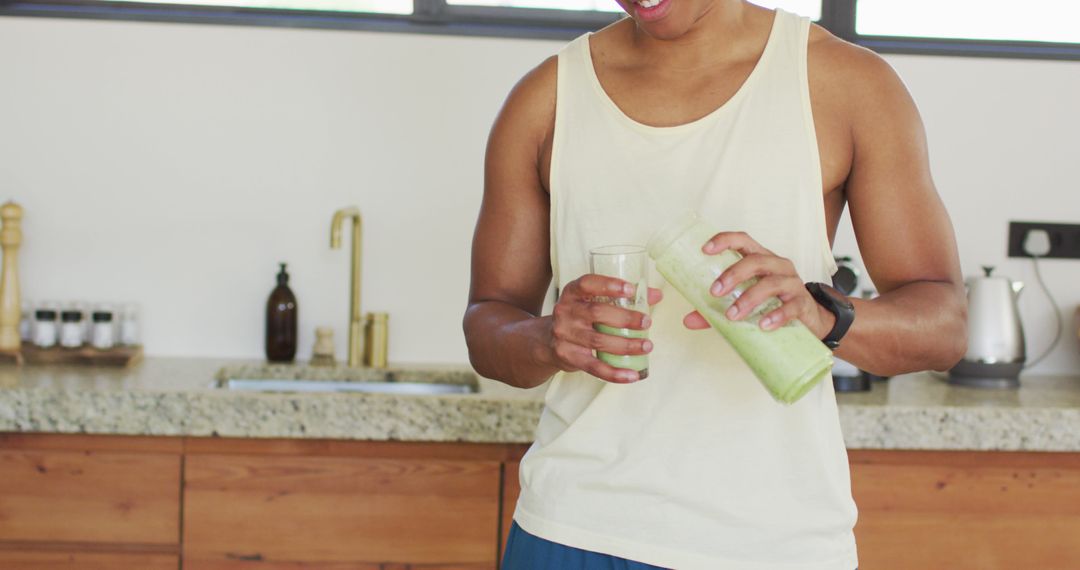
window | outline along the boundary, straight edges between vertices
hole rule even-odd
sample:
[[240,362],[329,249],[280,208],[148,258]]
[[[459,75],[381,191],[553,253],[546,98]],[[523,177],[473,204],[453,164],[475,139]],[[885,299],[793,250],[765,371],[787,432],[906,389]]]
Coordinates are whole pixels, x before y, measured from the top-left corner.
[[411,0],[105,0],[110,3],[119,4],[123,3],[134,4],[142,3],[224,7],[287,10],[325,11],[395,14],[413,14],[413,4]]
[[[565,39],[606,26],[624,15],[616,0],[0,0],[0,15],[97,18],[316,27],[422,33]],[[807,16],[839,37],[881,52],[1008,57],[1024,57],[1080,60],[1080,0],[750,0],[764,7],[777,8]]]
[[613,0],[447,0],[447,5],[477,6],[523,8],[568,10],[614,12],[622,12],[622,8]]
[[943,0],[859,0],[857,8],[856,31],[860,35],[951,39],[1080,43],[1080,1],[1076,0]]
[[1080,0],[828,0],[840,4],[848,3],[854,13],[839,34],[843,37],[879,51],[935,54],[1068,59],[1080,59]]

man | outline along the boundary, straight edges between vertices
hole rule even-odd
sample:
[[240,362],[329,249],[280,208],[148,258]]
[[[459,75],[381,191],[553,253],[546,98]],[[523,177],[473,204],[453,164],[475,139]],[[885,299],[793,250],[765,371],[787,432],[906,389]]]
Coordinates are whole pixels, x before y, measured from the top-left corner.
[[[964,291],[950,222],[931,180],[924,132],[914,103],[891,68],[875,54],[838,39],[803,18],[736,0],[618,0],[631,17],[574,41],[524,77],[509,96],[491,132],[485,167],[485,191],[473,245],[472,288],[464,325],[473,365],[480,374],[527,389],[551,380],[535,442],[521,463],[521,492],[504,568],[650,567],[815,570],[850,570],[858,565],[852,531],[856,516],[833,390],[827,379],[790,407],[776,404],[733,350],[704,321],[677,292],[665,285],[649,292],[652,316],[595,302],[594,297],[633,296],[633,285],[589,273],[588,249],[609,244],[644,243],[664,221],[689,208],[725,230],[701,246],[707,255],[734,248],[746,256],[719,277],[711,292],[719,297],[753,276],[760,281],[739,298],[728,318],[739,320],[773,295],[784,303],[759,323],[767,331],[797,318],[847,362],[881,375],[951,367],[967,346]],[[873,300],[844,299],[822,286],[835,270],[830,243],[846,203],[867,269],[881,295]],[[600,362],[593,353],[650,354],[649,378]],[[596,333],[595,324],[651,331],[649,341]],[[552,315],[540,316],[545,293],[553,277],[559,294]]]

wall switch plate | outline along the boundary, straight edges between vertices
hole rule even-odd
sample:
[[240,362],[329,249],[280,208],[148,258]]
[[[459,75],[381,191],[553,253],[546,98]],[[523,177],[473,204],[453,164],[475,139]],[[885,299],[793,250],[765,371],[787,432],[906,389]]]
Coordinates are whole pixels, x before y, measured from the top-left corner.
[[1050,251],[1043,257],[1048,258],[1071,259],[1080,259],[1080,224],[1071,224],[1009,221],[1008,248],[1008,257],[1030,257],[1024,250],[1025,239],[1029,230],[1038,229],[1046,231],[1050,238]]

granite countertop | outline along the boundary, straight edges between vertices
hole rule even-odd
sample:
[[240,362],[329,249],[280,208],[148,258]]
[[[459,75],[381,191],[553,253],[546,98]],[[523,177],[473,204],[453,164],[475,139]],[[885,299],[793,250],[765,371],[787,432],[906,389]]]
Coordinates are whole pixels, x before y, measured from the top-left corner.
[[[169,436],[205,436],[271,438],[313,438],[500,443],[529,443],[542,408],[543,388],[520,390],[476,376],[462,365],[409,367],[396,375],[398,380],[474,384],[477,393],[432,396],[361,393],[273,393],[228,391],[217,386],[225,377],[286,378],[297,375],[297,367],[265,367],[261,363],[187,358],[150,358],[129,369],[50,366],[0,367],[0,432],[75,433]],[[1080,376],[1023,376],[1020,390],[984,390],[948,385],[939,374],[917,373],[875,383],[872,391],[838,395],[841,423],[847,445],[851,449],[990,450],[1080,451]],[[340,380],[357,373],[346,369],[306,369],[321,379]]]

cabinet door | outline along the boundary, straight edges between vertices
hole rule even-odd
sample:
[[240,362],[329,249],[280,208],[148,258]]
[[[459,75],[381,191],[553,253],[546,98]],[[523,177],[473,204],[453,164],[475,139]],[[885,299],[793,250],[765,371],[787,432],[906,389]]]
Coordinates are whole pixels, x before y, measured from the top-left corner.
[[1050,453],[870,451],[851,451],[852,489],[860,514],[855,530],[861,567],[877,569],[948,568],[952,570],[1010,570],[1020,568],[1080,568],[1080,458],[1080,454]]
[[351,568],[395,568],[394,564],[417,568],[495,568],[499,522],[499,463],[495,461],[422,460],[338,457],[192,455],[186,459],[184,505],[184,564],[186,569],[246,568],[243,562],[259,562],[256,568],[334,568],[339,563]]
[[121,543],[147,545],[169,545],[175,554],[179,537],[180,458],[176,455],[158,454],[16,450],[0,450],[0,542],[95,543]]
[[193,561],[185,560],[183,568],[187,570],[489,570],[493,567],[488,564],[431,564],[375,563],[288,562],[228,561],[211,561],[207,560]]
[[176,570],[179,566],[178,556],[163,554],[133,554],[17,551],[0,551],[0,568],[6,568],[22,570],[107,570],[128,569],[151,570]]

